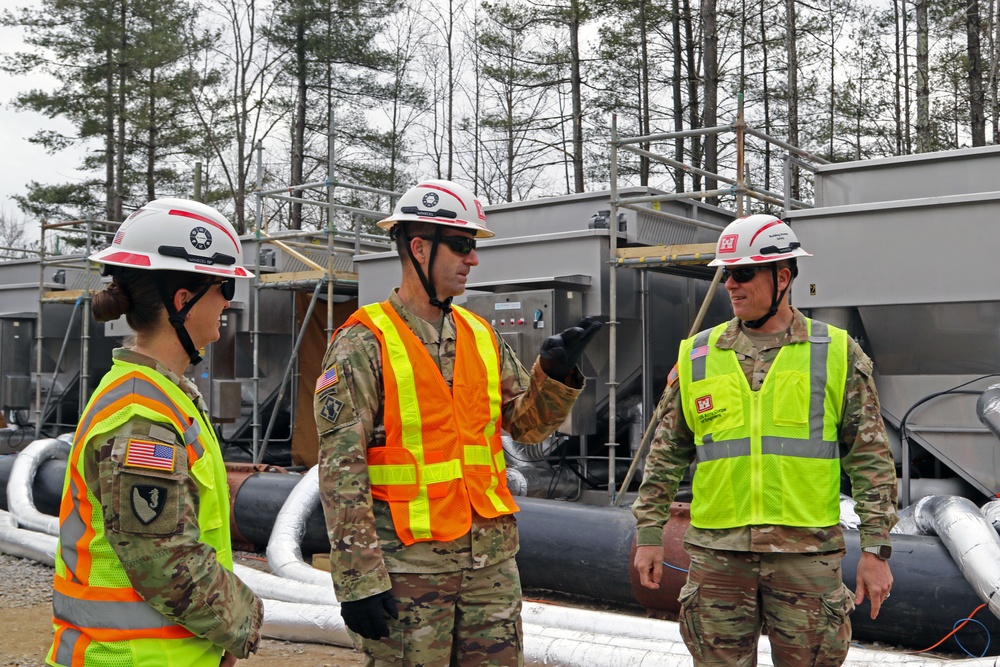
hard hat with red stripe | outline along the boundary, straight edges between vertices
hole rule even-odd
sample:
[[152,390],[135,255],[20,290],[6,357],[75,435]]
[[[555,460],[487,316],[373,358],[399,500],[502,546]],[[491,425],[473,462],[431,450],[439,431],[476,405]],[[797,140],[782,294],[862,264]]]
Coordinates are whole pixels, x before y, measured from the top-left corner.
[[152,201],[132,213],[120,226],[110,246],[91,255],[90,259],[101,264],[144,270],[171,270],[238,278],[252,278],[254,274],[244,267],[242,247],[234,227],[225,217],[213,208],[199,202],[176,198],[160,198]]
[[474,232],[476,238],[489,238],[496,235],[485,226],[486,217],[481,202],[466,188],[450,181],[442,180],[425,180],[406,191],[399,199],[391,215],[377,223],[380,228],[390,230],[399,223],[420,221]]
[[804,256],[812,255],[804,250],[789,225],[775,216],[764,214],[755,214],[736,219],[723,230],[717,243],[715,259],[709,262],[708,266],[725,266],[758,265]]

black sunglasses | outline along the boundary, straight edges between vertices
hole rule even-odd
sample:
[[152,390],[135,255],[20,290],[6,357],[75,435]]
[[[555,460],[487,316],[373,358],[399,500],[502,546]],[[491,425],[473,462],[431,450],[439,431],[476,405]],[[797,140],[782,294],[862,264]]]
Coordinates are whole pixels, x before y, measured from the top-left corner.
[[[448,246],[453,252],[461,255],[466,255],[477,248],[476,238],[462,235],[455,235],[453,236],[439,236],[438,240]],[[417,237],[429,241],[434,241],[435,237],[430,235],[422,235]]]
[[217,285],[221,285],[221,293],[227,301],[231,301],[235,295],[235,279],[231,278],[225,278],[227,279],[214,280],[209,283],[209,286]]
[[722,272],[722,282],[726,282],[731,277],[738,283],[746,283],[752,280],[758,271],[765,267],[751,266],[743,266],[730,269],[725,267]]

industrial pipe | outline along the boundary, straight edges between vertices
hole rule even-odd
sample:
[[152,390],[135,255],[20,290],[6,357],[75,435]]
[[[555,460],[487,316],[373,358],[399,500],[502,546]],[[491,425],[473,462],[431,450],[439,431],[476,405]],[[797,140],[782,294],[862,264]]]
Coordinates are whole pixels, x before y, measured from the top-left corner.
[[56,538],[36,532],[19,528],[15,519],[9,512],[0,510],[0,552],[31,560],[53,567],[55,562]]
[[71,444],[59,439],[40,439],[34,441],[15,457],[6,487],[8,510],[14,517],[20,527],[49,535],[58,535],[59,522],[57,517],[44,514],[36,509],[33,498],[33,483],[36,472],[43,462],[53,459],[64,461],[68,458]]
[[924,532],[939,536],[955,562],[982,601],[987,603],[993,616],[1000,617],[1000,570],[1000,536],[976,505],[966,498],[955,496],[926,496],[915,503],[914,514],[917,524]]
[[[517,560],[524,587],[550,590],[623,604],[639,604],[669,616],[685,574],[679,570],[664,571],[668,581],[652,604],[632,591],[647,595],[651,590],[630,587],[631,549],[635,526],[630,510],[520,497],[518,519],[521,547]],[[852,617],[855,638],[864,641],[879,641],[920,648],[951,632],[955,622],[967,617],[981,602],[938,536],[893,534],[894,555],[891,562],[895,582],[892,596],[877,619],[870,620],[866,602]],[[245,536],[262,535],[266,537],[281,506],[301,476],[275,473],[263,473],[249,477],[234,500],[234,516]],[[66,463],[52,460],[42,463],[33,485],[36,502],[51,494],[55,514]],[[301,549],[311,554],[330,551],[321,510],[317,507],[311,511]],[[845,583],[854,590],[860,548],[858,531],[844,530],[848,553],[843,565]],[[682,540],[687,523],[680,515],[666,525],[673,554],[666,559],[684,570]],[[985,645],[984,629],[971,623],[959,632],[962,643],[975,653]],[[990,614],[975,618],[994,636],[1000,636],[1000,622]],[[0,456],[0,490],[10,463]],[[1000,652],[995,641],[990,650]]]
[[271,570],[279,576],[320,586],[332,587],[332,581],[329,574],[316,569],[304,563],[302,556],[301,543],[305,535],[308,518],[317,507],[321,510],[319,483],[319,467],[315,464],[298,482],[288,495],[277,516],[266,549],[268,563]]

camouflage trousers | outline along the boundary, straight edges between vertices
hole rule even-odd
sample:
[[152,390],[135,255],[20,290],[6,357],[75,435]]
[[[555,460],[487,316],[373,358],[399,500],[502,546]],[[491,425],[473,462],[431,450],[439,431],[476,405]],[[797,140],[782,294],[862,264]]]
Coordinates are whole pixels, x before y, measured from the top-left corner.
[[410,573],[390,573],[391,591],[398,604],[399,620],[388,619],[390,637],[377,641],[365,640],[351,633],[357,648],[366,654],[366,667],[401,666],[408,667],[523,667],[523,651],[521,621],[521,587],[515,559],[511,558],[498,564],[479,569],[469,569],[456,572],[416,574]]
[[775,667],[827,667],[841,665],[846,658],[851,634],[849,614],[854,609],[852,592],[843,584],[841,563],[845,552],[815,553],[753,553],[709,549],[686,544],[691,560],[688,580],[680,593],[680,631],[696,666],[723,665],[747,667],[757,665],[757,643],[762,630],[766,631],[771,645],[771,656]]

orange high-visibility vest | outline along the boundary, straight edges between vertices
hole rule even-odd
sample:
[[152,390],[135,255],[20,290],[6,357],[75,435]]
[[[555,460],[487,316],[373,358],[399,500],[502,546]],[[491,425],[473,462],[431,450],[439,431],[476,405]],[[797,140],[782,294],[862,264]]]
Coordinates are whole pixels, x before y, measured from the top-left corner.
[[373,498],[389,502],[396,532],[404,544],[435,540],[445,541],[458,538],[470,531],[473,511],[488,519],[518,511],[506,483],[506,467],[501,440],[501,389],[499,348],[490,325],[464,308],[453,307],[456,330],[456,357],[451,390],[421,341],[387,302],[367,306],[355,312],[345,325],[358,322],[370,329],[381,342],[385,401],[386,446],[368,449],[368,468]]
[[212,427],[178,386],[148,367],[115,360],[112,369],[105,375],[87,405],[77,429],[67,471],[60,509],[60,540],[56,556],[53,604],[55,638],[46,661],[49,665],[94,666],[113,667],[124,664],[155,664],[173,667],[190,666],[217,667],[224,650],[169,619],[147,604],[132,586],[121,563],[105,537],[103,509],[84,479],[84,458],[92,450],[87,443],[139,416],[159,422],[179,433],[186,445],[190,474],[198,486],[200,541],[214,547],[219,564],[232,571],[228,485],[222,455]]

